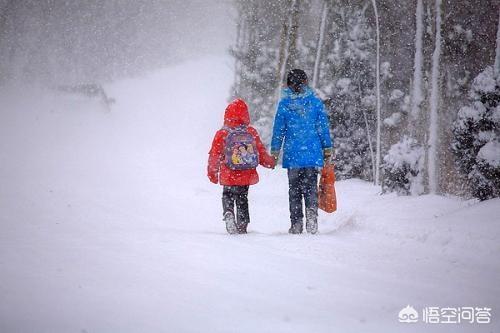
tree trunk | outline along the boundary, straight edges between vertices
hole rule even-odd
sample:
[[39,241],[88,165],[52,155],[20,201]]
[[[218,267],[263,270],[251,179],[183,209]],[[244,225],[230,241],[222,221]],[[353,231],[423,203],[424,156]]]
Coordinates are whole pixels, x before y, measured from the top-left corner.
[[328,5],[327,0],[323,2],[322,14],[319,31],[317,45],[316,50],[316,54],[314,66],[312,85],[313,88],[316,88],[317,86],[319,75],[319,67],[322,50],[323,43],[324,39],[324,32],[326,24],[326,21],[328,9]]
[[[238,17],[237,21],[235,51],[241,53],[243,45],[242,41],[243,37],[242,36],[244,27],[243,14],[241,8],[238,8]],[[241,65],[241,60],[239,56],[235,56],[234,71],[234,91],[232,92],[234,96],[240,95],[240,91]]]
[[435,7],[436,15],[435,22],[436,26],[435,35],[435,46],[432,58],[431,88],[430,103],[430,107],[428,153],[428,164],[429,186],[429,193],[436,194],[438,190],[438,178],[437,157],[439,130],[438,108],[439,104],[440,65],[441,45],[441,0],[435,0]]
[[299,18],[300,10],[299,12],[300,4],[300,0],[292,0],[290,24],[287,55],[285,73],[292,69],[297,59],[297,52],[296,47],[298,34],[299,22]]
[[[289,34],[288,27],[288,15],[284,15],[282,22],[282,26],[280,38],[279,56],[277,70],[277,74],[276,101],[278,101],[283,82],[283,78],[285,70],[287,54],[288,44],[288,39],[289,41],[288,34]],[[288,12],[289,4],[286,8],[285,12]],[[288,0],[290,5],[292,0]]]
[[415,51],[414,64],[413,87],[412,92],[411,115],[411,119],[409,123],[413,130],[409,132],[414,132],[417,125],[416,122],[418,118],[420,111],[420,105],[423,99],[422,94],[422,80],[423,58],[423,5],[422,0],[417,0],[416,17]]
[[498,76],[500,73],[500,8],[499,11],[499,18],[497,31],[496,46],[496,53],[494,66],[494,70],[495,76],[499,77]]
[[381,154],[381,121],[380,88],[380,37],[379,20],[377,7],[376,0],[372,0],[372,3],[375,15],[376,29],[376,45],[377,43],[376,52],[376,105],[377,119],[376,142],[376,164],[375,177],[374,181],[375,185],[380,185],[380,176]]
[[[372,177],[374,180],[376,176],[375,161],[375,154],[373,148],[372,140],[367,116],[366,111],[363,107],[362,110],[365,124],[367,139],[369,146],[371,160],[372,168]],[[361,90],[360,81],[358,81],[358,88],[359,94],[361,97]]]

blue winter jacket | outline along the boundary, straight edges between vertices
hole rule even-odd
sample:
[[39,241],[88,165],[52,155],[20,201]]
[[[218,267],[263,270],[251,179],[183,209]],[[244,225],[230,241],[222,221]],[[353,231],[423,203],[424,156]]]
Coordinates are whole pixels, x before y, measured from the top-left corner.
[[283,91],[274,122],[273,135],[271,145],[271,151],[275,152],[279,152],[283,144],[283,168],[319,167],[323,167],[323,149],[332,147],[332,142],[329,130],[329,122],[325,112],[322,101],[316,96],[311,88],[306,87],[305,91],[300,94],[294,93],[288,88]]

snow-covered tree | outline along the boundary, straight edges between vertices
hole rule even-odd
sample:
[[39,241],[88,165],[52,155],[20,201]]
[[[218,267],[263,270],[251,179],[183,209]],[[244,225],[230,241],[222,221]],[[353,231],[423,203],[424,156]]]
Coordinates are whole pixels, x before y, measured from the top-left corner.
[[355,177],[373,180],[373,159],[371,145],[371,137],[375,132],[375,116],[376,96],[374,95],[375,67],[374,32],[368,21],[366,14],[367,7],[353,6],[346,6],[340,3],[334,3],[330,8],[330,16],[325,35],[325,53],[321,61],[317,86],[319,93],[326,101],[331,121],[336,153],[336,159],[337,171],[340,178],[350,178]]
[[452,144],[452,149],[456,157],[456,164],[461,172],[467,175],[473,196],[483,200],[500,196],[500,77],[494,74],[493,67],[488,67],[475,78],[469,95],[470,103],[459,110],[457,119],[453,125],[454,140]]
[[424,150],[414,139],[404,136],[401,141],[391,146],[388,152],[384,157],[383,169],[384,173],[384,188],[389,191],[395,191],[399,194],[405,195],[414,194],[420,194],[423,192],[422,183],[422,167],[424,155]]
[[[424,155],[417,165],[422,168],[409,174],[406,193],[414,194],[446,192],[460,195],[464,192],[457,184],[464,183],[454,164],[454,154],[450,148],[454,135],[451,130],[458,109],[467,102],[466,97],[474,77],[495,59],[495,41],[498,34],[498,6],[496,0],[483,0],[481,7],[470,1],[417,0],[397,3],[389,0],[340,0],[336,1],[292,0],[267,1],[261,0],[238,0],[239,4],[246,7],[241,19],[248,20],[253,13],[257,13],[253,21],[244,24],[242,37],[238,38],[241,61],[236,67],[238,71],[235,87],[241,96],[250,100],[252,117],[266,137],[271,129],[277,99],[288,66],[299,67],[306,71],[315,90],[325,103],[331,122],[331,131],[335,144],[338,177],[375,180],[378,142],[382,159],[381,180],[385,189],[389,188],[392,167],[386,162],[393,157],[394,147],[410,146]],[[380,74],[376,74],[376,13],[379,18],[380,59]],[[380,137],[377,141],[377,105],[376,78],[380,80]],[[488,144],[484,151],[491,152],[495,144]],[[500,55],[495,62],[500,64]]]
[[429,133],[428,146],[429,146],[427,159],[428,163],[429,187],[430,193],[436,193],[438,190],[438,166],[437,162],[438,158],[439,132],[439,121],[438,117],[439,99],[440,72],[441,42],[441,25],[442,19],[441,6],[442,0],[435,0],[435,12],[436,16],[435,23],[435,45],[432,57],[431,87],[430,98]]
[[[384,191],[396,191],[400,194],[422,194],[424,191],[424,165],[423,160],[424,150],[421,141],[424,129],[421,123],[421,107],[424,100],[423,81],[424,59],[423,48],[424,26],[423,0],[417,0],[415,11],[414,61],[413,62],[413,75],[409,94],[405,94],[401,89],[393,89],[389,99],[389,105],[393,105],[395,110],[389,117],[384,119],[384,125],[389,128],[403,127],[403,118],[407,116],[407,134],[402,139],[392,146],[384,157],[384,162],[383,169],[385,178],[383,183]],[[409,157],[419,155],[417,164],[414,159],[409,162]],[[404,156],[406,157],[405,163],[399,160]]]

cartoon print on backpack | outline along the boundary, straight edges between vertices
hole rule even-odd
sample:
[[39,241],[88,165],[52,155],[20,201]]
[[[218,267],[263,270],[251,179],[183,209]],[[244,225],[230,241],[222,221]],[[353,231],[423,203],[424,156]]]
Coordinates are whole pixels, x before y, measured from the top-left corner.
[[258,156],[255,152],[254,147],[252,144],[248,144],[245,146],[243,146],[239,149],[243,148],[242,155],[243,162],[249,165],[258,165]]
[[241,164],[241,158],[238,147],[234,147],[232,148],[233,154],[232,152],[231,160],[233,165],[237,165]]
[[228,134],[226,138],[226,158],[225,160],[228,167],[233,170],[247,170],[256,168],[259,164],[259,159],[256,148],[256,144],[254,136],[249,132],[247,126],[241,126],[234,128],[230,128],[224,127],[223,129],[227,130]]

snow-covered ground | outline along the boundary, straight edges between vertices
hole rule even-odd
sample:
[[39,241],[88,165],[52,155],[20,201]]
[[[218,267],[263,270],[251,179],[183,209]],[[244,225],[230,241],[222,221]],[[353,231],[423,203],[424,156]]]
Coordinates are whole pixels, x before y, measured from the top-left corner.
[[[221,188],[210,183],[205,175],[207,153],[215,130],[220,127],[232,76],[230,60],[214,57],[178,65],[143,77],[122,81],[105,88],[117,102],[109,113],[95,100],[27,89],[3,91],[0,96],[0,332],[352,332],[500,332],[500,199],[480,203],[438,196],[402,197],[378,194],[379,190],[366,182],[354,180],[337,182],[339,209],[335,214],[321,214],[319,235],[288,235],[287,179],[284,170],[260,170],[261,182],[250,190],[251,223],[248,235],[228,236],[221,221]],[[491,324],[399,324],[398,312],[409,304],[419,311],[425,307],[493,307]]]

